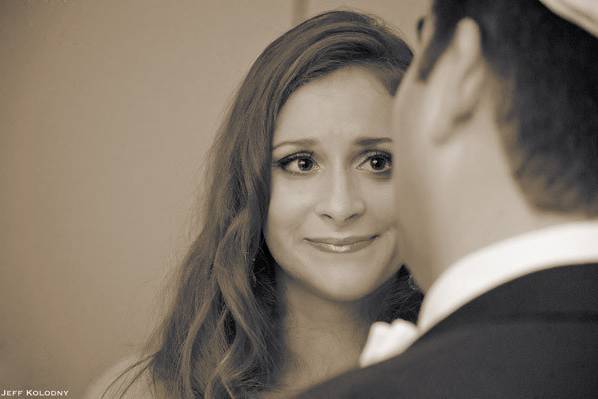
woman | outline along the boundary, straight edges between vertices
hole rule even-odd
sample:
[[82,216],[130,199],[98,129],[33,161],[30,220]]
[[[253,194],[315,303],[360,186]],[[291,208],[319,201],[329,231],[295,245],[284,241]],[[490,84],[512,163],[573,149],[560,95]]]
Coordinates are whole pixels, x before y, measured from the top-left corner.
[[270,44],[255,62],[239,90],[231,110],[213,145],[207,178],[207,198],[203,212],[204,226],[180,269],[176,294],[170,311],[159,330],[149,356],[127,372],[111,389],[122,390],[134,375],[131,392],[151,380],[152,396],[168,398],[285,398],[310,385],[356,366],[370,324],[375,320],[414,319],[422,296],[409,285],[407,272],[400,268],[392,212],[394,204],[390,179],[392,164],[389,127],[390,101],[412,56],[407,45],[373,18],[357,13],[337,10],[317,16],[297,26]]

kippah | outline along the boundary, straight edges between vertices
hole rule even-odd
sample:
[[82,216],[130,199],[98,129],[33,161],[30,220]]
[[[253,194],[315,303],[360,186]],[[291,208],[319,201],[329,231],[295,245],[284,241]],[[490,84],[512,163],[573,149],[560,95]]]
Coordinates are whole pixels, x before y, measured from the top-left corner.
[[594,37],[598,38],[598,0],[539,0],[543,4],[555,14],[564,19],[578,26],[594,36]]

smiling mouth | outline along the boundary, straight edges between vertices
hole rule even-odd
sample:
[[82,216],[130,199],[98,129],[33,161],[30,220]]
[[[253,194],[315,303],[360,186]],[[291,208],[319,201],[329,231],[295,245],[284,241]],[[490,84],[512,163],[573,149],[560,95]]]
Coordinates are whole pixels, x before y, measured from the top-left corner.
[[336,253],[349,253],[358,251],[372,244],[375,239],[378,238],[378,235],[373,235],[369,236],[353,237],[348,237],[340,239],[334,238],[305,238],[306,242],[318,249],[325,252]]

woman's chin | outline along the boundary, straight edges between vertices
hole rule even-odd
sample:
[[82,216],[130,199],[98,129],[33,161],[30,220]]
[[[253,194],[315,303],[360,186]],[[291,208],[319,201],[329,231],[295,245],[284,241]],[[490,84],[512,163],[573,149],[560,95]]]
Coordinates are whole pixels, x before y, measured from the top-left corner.
[[380,251],[366,254],[365,258],[358,256],[351,256],[344,258],[343,256],[331,257],[323,261],[311,263],[312,267],[317,265],[318,274],[317,278],[312,279],[312,287],[316,288],[324,296],[337,301],[354,301],[359,300],[373,293],[396,273],[400,267],[400,263],[396,254],[390,251]]
[[326,284],[325,286],[313,287],[316,292],[320,296],[331,301],[338,302],[353,302],[360,301],[376,291],[379,287],[383,285],[386,280],[378,281],[365,281],[363,279],[356,281],[345,281],[341,282],[337,281],[333,284]]

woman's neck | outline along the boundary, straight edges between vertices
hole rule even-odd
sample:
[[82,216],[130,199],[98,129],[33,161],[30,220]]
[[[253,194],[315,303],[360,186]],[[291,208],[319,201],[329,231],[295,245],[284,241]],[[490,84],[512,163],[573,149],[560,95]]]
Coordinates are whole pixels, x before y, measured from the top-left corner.
[[280,327],[284,346],[279,384],[281,390],[300,390],[358,366],[358,358],[366,339],[372,319],[369,315],[367,301],[339,302],[320,297],[286,276],[276,278],[281,308]]

